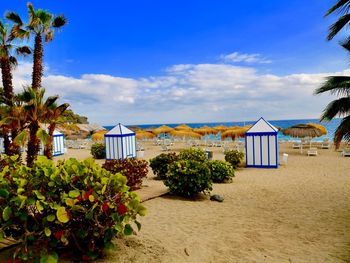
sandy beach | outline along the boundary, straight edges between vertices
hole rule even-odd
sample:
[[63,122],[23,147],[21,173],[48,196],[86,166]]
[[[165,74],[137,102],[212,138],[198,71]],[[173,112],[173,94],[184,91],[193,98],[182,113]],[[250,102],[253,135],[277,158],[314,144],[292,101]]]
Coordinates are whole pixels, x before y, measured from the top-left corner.
[[[289,154],[288,164],[277,169],[268,169],[244,168],[237,170],[233,183],[227,184],[215,184],[212,193],[223,195],[225,199],[224,203],[211,202],[207,196],[200,196],[194,201],[168,195],[150,200],[144,203],[148,210],[148,215],[141,219],[142,229],[137,235],[116,241],[118,248],[100,262],[350,262],[350,158],[341,157],[341,153],[330,149],[319,149],[316,157],[309,157],[287,143],[280,143],[280,154],[285,153]],[[160,147],[149,142],[144,144],[145,150],[144,158],[148,159],[161,153]],[[161,182],[154,180],[151,170],[149,176],[144,182],[144,188],[155,189],[163,187]],[[89,151],[69,149],[68,153],[64,158],[72,156],[83,158],[89,157]],[[214,159],[224,159],[222,148],[211,148],[214,152]],[[172,150],[177,151],[185,146],[177,143]]]

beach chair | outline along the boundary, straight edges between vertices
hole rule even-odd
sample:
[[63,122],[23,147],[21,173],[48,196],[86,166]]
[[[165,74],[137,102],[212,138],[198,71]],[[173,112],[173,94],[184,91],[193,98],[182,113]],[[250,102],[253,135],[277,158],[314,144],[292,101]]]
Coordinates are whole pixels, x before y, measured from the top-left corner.
[[292,148],[295,149],[300,149],[301,148],[301,144],[296,142],[297,143],[293,143]]
[[170,147],[168,145],[162,144],[161,147],[162,151],[170,151]]
[[329,139],[324,139],[321,145],[321,148],[324,149],[330,149],[330,144]]
[[318,155],[317,150],[317,148],[311,148],[307,151],[307,155],[310,156],[317,156]]
[[341,153],[343,157],[350,156],[350,148],[346,149],[343,149],[342,153]]

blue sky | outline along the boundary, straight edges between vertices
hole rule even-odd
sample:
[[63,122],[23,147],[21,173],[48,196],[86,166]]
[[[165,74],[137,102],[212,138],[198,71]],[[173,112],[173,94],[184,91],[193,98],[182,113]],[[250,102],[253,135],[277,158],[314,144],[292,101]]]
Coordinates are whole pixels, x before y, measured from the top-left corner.
[[[51,1],[32,1],[36,8],[44,8],[56,14],[64,13],[70,23],[61,32],[55,35],[55,40],[44,47],[46,69],[44,82],[49,93],[58,92],[64,101],[69,101],[74,111],[87,115],[94,123],[111,124],[121,121],[128,124],[170,122],[221,121],[253,120],[261,115],[271,119],[309,117],[318,117],[329,97],[313,97],[312,92],[327,74],[336,73],[343,74],[348,65],[348,56],[338,45],[337,41],[326,42],[327,28],[337,17],[323,18],[324,13],[336,1],[303,0],[285,1],[270,0],[234,1],[187,1],[183,0],[163,1],[73,1],[69,0]],[[26,0],[0,2],[0,11],[14,10],[26,17]],[[15,74],[19,86],[28,80],[30,60],[25,60]],[[282,100],[291,98],[286,88],[298,91],[287,113],[276,113],[276,108],[286,104]],[[260,104],[262,99],[270,104],[269,109],[261,110]],[[312,105],[300,111],[300,103]],[[97,107],[105,108],[96,112]],[[203,115],[204,108],[207,112]]]

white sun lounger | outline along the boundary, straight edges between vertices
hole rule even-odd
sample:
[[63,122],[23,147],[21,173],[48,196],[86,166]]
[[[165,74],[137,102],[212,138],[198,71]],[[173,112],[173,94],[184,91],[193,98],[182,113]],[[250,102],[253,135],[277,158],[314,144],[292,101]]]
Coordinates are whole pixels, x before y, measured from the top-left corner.
[[310,156],[317,156],[318,155],[317,150],[317,148],[311,148],[307,151],[307,155]]
[[342,154],[343,157],[350,156],[350,149],[344,149],[341,154]]

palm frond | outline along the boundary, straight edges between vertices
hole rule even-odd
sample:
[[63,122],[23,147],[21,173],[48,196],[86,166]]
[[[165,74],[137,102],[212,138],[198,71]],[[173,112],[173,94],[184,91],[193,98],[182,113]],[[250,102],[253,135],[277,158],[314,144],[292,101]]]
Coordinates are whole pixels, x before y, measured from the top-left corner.
[[6,19],[7,19],[13,22],[19,26],[22,26],[23,24],[23,23],[19,15],[15,12],[10,11],[12,12],[7,12],[5,15]]
[[61,114],[67,110],[67,109],[70,105],[67,103],[65,103],[57,107],[57,109],[60,113]]
[[340,45],[349,52],[350,52],[350,38],[349,36],[346,40],[342,41],[339,42]]
[[322,84],[322,86],[315,90],[314,94],[319,94],[330,91],[329,92],[333,95],[344,96],[349,96],[350,94],[350,76],[332,76],[327,78],[326,82]]
[[350,113],[350,97],[345,97],[333,101],[328,104],[323,113],[321,117],[321,121],[327,120],[325,121],[327,121],[331,120],[338,115],[341,116],[345,115]]
[[21,46],[16,48],[16,53],[19,55],[23,55],[25,56],[31,54],[31,49],[27,46]]
[[334,138],[334,142],[336,149],[338,149],[342,140],[343,139],[344,139],[349,142],[350,142],[350,116],[344,117],[340,124],[337,128],[335,132]]
[[338,22],[336,22],[329,27],[329,33],[327,37],[327,40],[330,40],[334,38],[334,36],[348,24],[349,24],[350,20],[350,14],[345,14],[336,21]]
[[47,43],[53,40],[54,34],[54,30],[50,30],[46,35],[45,33],[45,42]]
[[348,0],[339,0],[338,2],[329,9],[325,15],[326,16],[330,15],[332,13],[337,10],[342,13],[347,13],[350,7],[350,1]]
[[31,37],[30,36],[30,32],[29,31],[24,29],[17,25],[14,25],[11,30],[10,39],[12,40],[16,38],[24,39],[27,38]]
[[15,143],[17,143],[19,145],[24,146],[26,142],[27,142],[29,138],[29,134],[28,130],[24,129],[26,130],[21,131],[14,139]]
[[48,141],[49,137],[48,133],[43,129],[41,128],[39,128],[36,135],[37,135],[38,138],[46,145]]
[[55,103],[59,97],[60,96],[51,96],[47,98],[45,102],[45,107],[49,108],[51,105],[55,104]]
[[65,16],[64,15],[60,15],[56,17],[55,17],[52,23],[52,27],[56,28],[60,28],[64,26],[66,23],[67,25],[67,20]]
[[53,15],[47,11],[42,9],[38,9],[36,12],[36,16],[40,21],[40,22],[45,28],[49,28],[50,26],[51,21],[53,17]]
[[12,69],[16,68],[18,66],[18,62],[16,58],[17,57],[11,56],[9,58],[10,65]]

